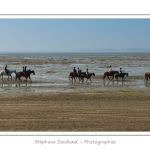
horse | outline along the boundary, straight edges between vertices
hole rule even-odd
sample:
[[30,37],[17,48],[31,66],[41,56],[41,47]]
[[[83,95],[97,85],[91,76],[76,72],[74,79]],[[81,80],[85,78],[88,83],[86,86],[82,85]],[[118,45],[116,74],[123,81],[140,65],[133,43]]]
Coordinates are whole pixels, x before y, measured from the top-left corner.
[[73,78],[76,83],[76,80],[75,78],[79,78],[79,83],[80,81],[80,77],[82,73],[82,70],[79,70],[79,74],[78,74],[75,72],[70,72],[69,77],[69,81],[71,77],[73,82]]
[[145,80],[148,81],[149,81],[150,77],[150,72],[146,72],[145,75]]
[[117,73],[113,76],[118,79],[116,80],[119,81],[118,78],[118,77],[122,77],[122,82],[125,78],[123,77],[127,76],[128,78],[128,73]]
[[8,76],[8,80],[9,80],[9,76],[10,76],[12,81],[12,73],[15,73],[16,75],[16,70],[8,70],[8,74],[4,71],[0,71],[0,76],[2,76],[2,81],[3,79],[4,74],[6,76]]
[[31,69],[27,70],[26,72],[18,72],[17,71],[15,80],[17,81],[18,78],[21,82],[21,76],[25,77],[26,78],[26,82],[27,82],[27,78],[29,78],[32,83],[32,81],[30,77],[31,72],[34,76],[35,74],[34,70],[29,70]]
[[110,81],[109,76],[112,76],[112,79],[110,80],[114,79],[114,75],[117,73],[120,73],[117,71],[113,71],[109,72],[104,72],[104,74],[103,78],[104,80],[107,75],[107,77]]
[[81,75],[81,79],[83,83],[84,82],[84,78],[88,78],[87,79],[86,83],[90,78],[91,83],[92,81],[91,80],[91,76],[95,76],[95,73],[90,73],[87,75],[86,73],[82,73]]

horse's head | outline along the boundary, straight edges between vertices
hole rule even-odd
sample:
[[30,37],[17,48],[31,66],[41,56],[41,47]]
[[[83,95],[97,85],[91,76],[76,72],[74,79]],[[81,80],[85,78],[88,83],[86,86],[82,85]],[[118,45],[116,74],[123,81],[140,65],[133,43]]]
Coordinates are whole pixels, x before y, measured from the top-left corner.
[[92,73],[93,76],[95,76],[95,73]]
[[129,76],[127,72],[126,74],[127,78]]
[[30,71],[33,73],[34,76],[35,74],[34,70]]

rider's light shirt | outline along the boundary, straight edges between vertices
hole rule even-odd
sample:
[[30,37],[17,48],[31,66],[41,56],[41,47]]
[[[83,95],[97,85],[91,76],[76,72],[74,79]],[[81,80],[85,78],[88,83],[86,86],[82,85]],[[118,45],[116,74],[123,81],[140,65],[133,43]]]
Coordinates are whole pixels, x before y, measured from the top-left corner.
[[112,68],[109,68],[109,72],[113,71],[112,70]]

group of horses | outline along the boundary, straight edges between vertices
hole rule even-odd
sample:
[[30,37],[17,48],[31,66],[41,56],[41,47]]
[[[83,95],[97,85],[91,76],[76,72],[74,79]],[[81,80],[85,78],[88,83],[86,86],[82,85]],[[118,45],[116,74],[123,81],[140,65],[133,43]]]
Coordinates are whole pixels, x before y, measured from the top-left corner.
[[27,79],[29,78],[32,83],[32,81],[30,76],[31,74],[35,75],[35,74],[34,70],[29,70],[31,69],[27,70],[26,72],[21,71],[23,72],[16,72],[16,70],[8,70],[8,73],[7,73],[4,71],[0,71],[0,75],[2,78],[3,81],[3,76],[8,76],[8,81],[10,76],[11,78],[12,81],[12,73],[15,73],[16,75],[15,79],[17,82],[17,80],[21,81],[21,77],[25,77],[27,83]]
[[[91,82],[91,76],[95,76],[95,73],[90,73],[86,74],[86,72],[82,72],[80,69],[79,73],[75,72],[70,72],[69,76],[69,80],[71,78],[73,82],[73,79],[76,83],[76,78],[79,78],[79,83],[81,79],[82,82],[84,82],[84,78],[88,79],[87,80],[86,83],[89,79]],[[112,71],[110,72],[104,72],[103,78],[104,80],[106,76],[109,80],[113,80],[115,78],[116,78],[118,82],[118,78],[121,77],[123,81],[124,80],[126,75],[128,78],[128,73],[120,73],[117,71]],[[110,75],[112,78],[110,79]]]
[[[23,72],[16,72],[16,70],[8,70],[8,74],[4,71],[0,71],[0,76],[2,77],[2,81],[3,79],[4,74],[6,76],[8,76],[8,81],[10,76],[11,78],[12,81],[12,73],[15,73],[16,75],[15,79],[17,82],[17,78],[20,82],[21,81],[21,77],[25,77],[27,82],[27,78],[29,78],[32,83],[32,81],[30,76],[31,74],[35,75],[35,74],[34,70],[29,70],[31,69],[27,70],[26,72],[21,71]],[[91,82],[91,76],[95,76],[95,73],[89,73],[87,74],[86,72],[82,72],[80,69],[79,73],[75,72],[70,72],[69,76],[69,80],[71,78],[73,82],[74,79],[75,83],[77,78],[78,78],[80,83],[80,81],[84,82],[84,78],[86,78],[88,82],[89,79]],[[103,78],[104,80],[106,76],[109,80],[113,80],[115,78],[116,78],[118,82],[118,78],[120,77],[122,78],[122,82],[125,78],[126,75],[128,78],[129,74],[127,73],[120,73],[117,71],[113,71],[109,72],[104,72]],[[145,75],[145,80],[148,81],[150,80],[150,72],[146,72]],[[111,79],[110,78],[111,76]]]
[[89,79],[91,82],[91,76],[95,76],[95,73],[88,73],[88,74],[85,72],[81,72],[83,71],[79,70],[79,73],[75,72],[70,72],[69,77],[69,81],[71,77],[72,81],[74,80],[76,83],[76,78],[78,78],[80,83],[80,79],[82,82],[84,82],[84,78],[86,78],[88,82]]
[[[117,71],[111,71],[109,72],[104,72],[103,78],[104,80],[107,76],[108,80],[110,80],[117,79],[115,80],[119,81],[118,79],[119,77],[123,79],[121,80],[124,81],[126,75],[127,78],[129,75],[128,73],[120,73]],[[73,82],[73,80],[76,81],[76,78],[79,78],[79,83],[81,79],[82,82],[84,82],[84,78],[87,78],[87,82],[89,79],[91,82],[91,76],[95,76],[95,73],[89,73],[87,76],[86,72],[83,72],[80,70],[79,74],[75,72],[70,72],[69,76],[69,80],[71,77]],[[150,72],[146,72],[145,75],[144,81],[145,79],[145,81],[149,81],[150,79]]]

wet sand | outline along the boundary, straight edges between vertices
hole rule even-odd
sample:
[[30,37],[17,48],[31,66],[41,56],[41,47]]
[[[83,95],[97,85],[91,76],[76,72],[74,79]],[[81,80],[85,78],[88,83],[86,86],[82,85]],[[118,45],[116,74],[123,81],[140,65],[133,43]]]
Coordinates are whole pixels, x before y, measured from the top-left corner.
[[150,131],[150,91],[129,91],[102,91],[83,93],[46,93],[14,94],[0,95],[0,131],[71,131],[134,131]]
[[[26,66],[30,69],[35,71],[35,75],[31,75],[32,82],[25,82],[23,77],[22,82],[14,80],[15,76],[13,73],[13,81],[7,81],[7,77],[4,77],[4,81],[0,80],[0,131],[150,131],[150,82],[144,82],[144,74],[149,71],[150,61],[150,53],[120,53],[122,54],[115,53],[111,54],[109,53],[99,54],[46,54],[41,56],[41,54],[17,54],[13,55],[9,54],[0,56],[0,69],[3,70],[6,63],[9,69],[15,70],[18,72],[22,70],[22,66]],[[94,72],[96,76],[92,78],[92,82],[86,82],[82,83],[69,81],[68,76],[74,66],[82,68],[84,72],[88,66],[90,72]],[[113,70],[118,70],[121,66],[124,72],[129,72],[129,76],[123,83],[119,78],[119,82],[115,81],[108,81],[108,79],[102,80],[103,73],[108,70],[110,63],[113,67]]]

